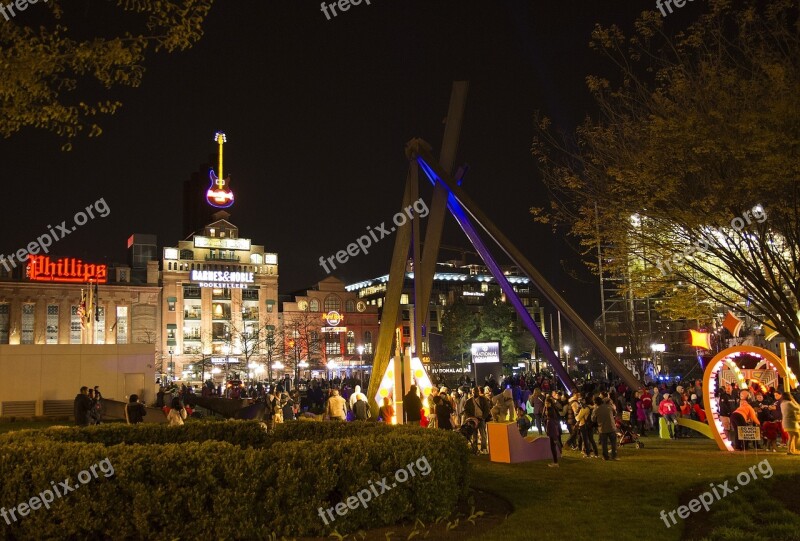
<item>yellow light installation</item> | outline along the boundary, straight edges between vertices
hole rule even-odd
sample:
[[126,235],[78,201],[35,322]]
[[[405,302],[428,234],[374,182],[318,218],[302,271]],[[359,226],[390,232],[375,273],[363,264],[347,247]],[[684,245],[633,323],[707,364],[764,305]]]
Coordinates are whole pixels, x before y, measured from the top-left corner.
[[699,347],[711,350],[709,333],[692,330],[690,330],[691,338],[691,345],[694,347]]
[[723,326],[730,332],[733,337],[738,337],[742,326],[743,326],[744,321],[736,316],[730,311],[729,311],[724,319]]

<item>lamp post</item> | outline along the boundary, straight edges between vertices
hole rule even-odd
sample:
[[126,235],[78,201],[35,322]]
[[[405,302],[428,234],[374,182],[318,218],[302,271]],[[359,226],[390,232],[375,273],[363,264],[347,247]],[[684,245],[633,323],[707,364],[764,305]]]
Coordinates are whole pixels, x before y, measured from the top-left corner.
[[569,356],[570,346],[568,345],[563,346],[563,347],[565,355],[565,367],[567,371],[568,373],[569,371]]
[[327,364],[328,372],[329,372],[328,377],[329,383],[333,379],[332,375],[333,371],[337,368],[337,364],[334,360],[330,360]]
[[170,372],[170,378],[174,378],[174,369],[173,356],[174,350],[170,348],[169,352],[170,358],[168,371]]
[[[363,377],[363,368],[362,370],[363,362],[363,353],[365,349],[363,345],[357,345],[356,349],[359,355],[359,372],[361,372]],[[363,383],[363,378],[364,377],[360,378]]]

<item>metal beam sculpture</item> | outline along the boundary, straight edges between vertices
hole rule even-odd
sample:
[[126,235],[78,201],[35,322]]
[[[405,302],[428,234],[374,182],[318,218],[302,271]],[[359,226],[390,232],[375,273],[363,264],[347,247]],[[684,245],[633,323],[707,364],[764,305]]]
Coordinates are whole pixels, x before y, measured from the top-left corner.
[[[413,342],[413,355],[421,351],[422,335],[427,326],[431,290],[441,238],[446,206],[478,252],[527,328],[531,333],[563,385],[572,392],[575,386],[561,362],[510,284],[478,233],[477,224],[530,279],[539,290],[590,343],[610,367],[629,387],[638,389],[642,384],[510,241],[460,188],[460,179],[453,178],[452,171],[468,86],[466,82],[456,82],[453,86],[441,160],[437,162],[432,156],[430,145],[421,139],[411,140],[405,148],[410,162],[402,208],[408,207],[417,196],[420,167],[433,184],[434,192],[425,239],[424,253],[420,255],[421,235],[418,215],[411,223],[411,228],[398,228],[383,308],[373,370],[373,374],[383,374],[388,364],[400,312],[400,301],[405,275],[405,265],[410,253],[413,259],[415,290]],[[375,396],[381,378],[371,378],[368,396]],[[406,381],[405,388],[395,394],[400,401],[411,383]],[[402,402],[397,407],[398,421],[402,420]]]

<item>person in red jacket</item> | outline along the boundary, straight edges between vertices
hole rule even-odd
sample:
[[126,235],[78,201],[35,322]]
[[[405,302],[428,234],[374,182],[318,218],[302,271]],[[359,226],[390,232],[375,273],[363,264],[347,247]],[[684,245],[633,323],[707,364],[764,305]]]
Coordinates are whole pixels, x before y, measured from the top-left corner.
[[677,408],[669,394],[665,394],[659,405],[659,413],[662,417],[666,421],[669,433],[671,439],[676,439],[674,428],[677,420]]

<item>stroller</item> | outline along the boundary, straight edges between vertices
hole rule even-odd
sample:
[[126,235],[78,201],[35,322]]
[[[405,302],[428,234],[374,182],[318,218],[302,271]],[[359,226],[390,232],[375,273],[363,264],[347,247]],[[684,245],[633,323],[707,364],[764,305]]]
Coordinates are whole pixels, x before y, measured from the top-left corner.
[[635,432],[630,422],[630,418],[631,412],[624,411],[626,412],[622,412],[622,420],[616,418],[617,437],[619,446],[630,444],[634,444],[637,449],[644,447],[644,443],[640,441],[638,433]]
[[477,436],[479,421],[476,417],[468,417],[457,431],[464,436],[472,448],[473,454],[478,454],[477,441]]

